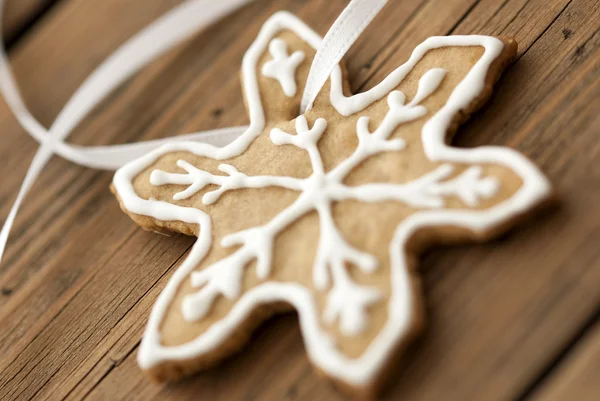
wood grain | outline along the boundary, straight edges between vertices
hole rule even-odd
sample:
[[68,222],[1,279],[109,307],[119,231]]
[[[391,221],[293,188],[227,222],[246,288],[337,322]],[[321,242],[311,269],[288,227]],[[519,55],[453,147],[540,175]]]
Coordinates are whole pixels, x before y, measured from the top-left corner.
[[569,399],[581,401],[592,401],[597,399],[598,395],[598,391],[597,374],[600,370],[600,325],[596,323],[589,333],[576,347],[568,357],[554,373],[548,379],[543,385],[541,389],[533,396],[532,401],[557,401]]
[[6,0],[3,12],[3,37],[6,43],[10,44],[28,29],[35,21],[35,19],[44,14],[56,0]]
[[[600,386],[576,373],[593,367],[597,328],[558,365],[554,359],[579,336],[600,305],[600,211],[600,168],[596,161],[600,156],[600,6],[596,0],[408,0],[391,2],[350,51],[347,61],[354,91],[371,87],[407,58],[414,46],[430,35],[475,33],[514,36],[520,44],[518,61],[507,71],[490,103],[458,132],[456,146],[507,145],[526,153],[547,173],[561,194],[561,204],[534,217],[505,238],[486,245],[433,250],[423,257],[422,266],[430,329],[398,367],[384,399],[427,400],[507,400],[530,396],[553,400],[581,388],[578,395],[599,394]],[[248,349],[221,366],[175,385],[159,386],[149,383],[135,364],[135,351],[153,301],[191,244],[191,238],[158,236],[139,231],[121,212],[107,189],[112,174],[88,170],[54,158],[34,187],[17,220],[0,272],[0,399],[198,400],[275,399],[336,400],[342,397],[313,372],[306,358],[294,315],[275,318],[257,331]],[[162,58],[121,87],[77,128],[72,141],[83,144],[120,143],[246,123],[238,74],[241,57],[267,17],[280,8],[295,12],[323,35],[345,5],[345,0],[286,1],[262,0],[246,7]],[[64,0],[55,5],[10,51],[11,60],[29,107],[48,126],[73,91],[101,60],[133,33],[178,2],[174,0],[105,0],[99,3]],[[15,174],[3,177],[0,193],[0,214],[5,217],[37,145],[24,134],[4,104],[0,104],[0,161]],[[539,392],[530,388],[539,381]]]

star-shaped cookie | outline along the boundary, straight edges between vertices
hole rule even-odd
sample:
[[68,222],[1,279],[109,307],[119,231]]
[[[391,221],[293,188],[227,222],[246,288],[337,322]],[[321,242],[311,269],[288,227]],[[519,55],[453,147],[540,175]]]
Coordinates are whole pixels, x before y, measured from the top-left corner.
[[221,149],[203,143],[173,142],[119,169],[112,185],[124,211],[146,230],[173,231],[199,236],[189,255],[172,277],[154,307],[138,354],[141,367],[159,380],[176,379],[219,362],[244,345],[253,329],[272,313],[295,308],[310,361],[327,376],[354,392],[372,393],[385,377],[384,370],[422,326],[422,309],[416,263],[418,252],[431,244],[470,240],[483,241],[501,232],[551,195],[550,185],[536,167],[522,155],[508,148],[488,147],[457,149],[446,144],[459,125],[490,96],[492,86],[516,52],[515,41],[484,36],[431,37],[417,47],[410,58],[371,90],[351,96],[341,67],[336,68],[309,111],[298,116],[302,92],[320,37],[293,15],[281,12],[269,18],[243,59],[243,89],[250,117],[249,130]]

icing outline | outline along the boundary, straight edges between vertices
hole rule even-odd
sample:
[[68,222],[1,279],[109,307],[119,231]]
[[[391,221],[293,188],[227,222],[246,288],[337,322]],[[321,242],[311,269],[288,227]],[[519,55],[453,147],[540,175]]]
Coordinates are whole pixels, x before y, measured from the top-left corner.
[[220,161],[242,153],[263,130],[265,123],[263,109],[256,80],[258,59],[265,51],[271,38],[284,29],[290,29],[313,47],[318,48],[321,38],[296,17],[286,12],[278,12],[267,21],[243,58],[244,88],[249,107],[250,126],[247,131],[230,144],[222,148],[195,142],[170,143],[119,169],[113,178],[113,183],[126,209],[135,214],[149,216],[161,220],[177,220],[200,226],[198,238],[186,260],[177,270],[159,296],[153,309],[138,354],[138,362],[145,370],[169,360],[188,360],[218,347],[238,326],[255,307],[262,304],[283,301],[292,305],[298,313],[302,333],[309,359],[329,375],[355,385],[366,385],[373,381],[393,350],[405,336],[412,325],[415,297],[410,270],[406,264],[405,244],[416,231],[424,227],[446,225],[466,228],[478,234],[522,213],[531,206],[549,196],[551,191],[549,183],[532,163],[512,149],[486,146],[473,149],[455,149],[444,144],[448,126],[457,112],[465,107],[483,91],[489,67],[502,51],[503,45],[500,40],[490,37],[473,35],[429,38],[416,47],[408,61],[397,68],[375,87],[366,92],[346,97],[342,90],[342,75],[339,66],[331,74],[330,102],[340,114],[347,116],[357,112],[386,95],[401,81],[428,50],[446,46],[483,46],[484,53],[452,93],[446,104],[427,121],[421,133],[426,156],[433,161],[444,161],[466,163],[493,163],[511,168],[522,180],[522,185],[511,197],[484,211],[420,211],[410,216],[399,224],[389,247],[391,263],[391,294],[388,305],[388,321],[359,358],[349,358],[326,342],[327,335],[319,326],[319,315],[310,291],[298,284],[266,282],[243,294],[225,317],[213,324],[205,333],[188,343],[173,347],[160,345],[159,329],[165,313],[181,282],[186,279],[208,251],[212,243],[211,218],[199,209],[181,207],[164,202],[138,198],[132,184],[134,178],[164,154],[177,151],[186,151]]

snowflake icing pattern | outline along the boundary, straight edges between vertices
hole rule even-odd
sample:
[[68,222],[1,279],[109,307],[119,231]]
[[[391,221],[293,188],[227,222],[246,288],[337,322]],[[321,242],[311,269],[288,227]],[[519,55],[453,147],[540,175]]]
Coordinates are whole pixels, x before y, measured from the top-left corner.
[[382,298],[378,289],[361,286],[353,282],[347,271],[347,263],[355,266],[365,273],[374,272],[378,263],[375,257],[356,249],[346,242],[336,227],[331,212],[332,202],[348,199],[370,202],[395,200],[417,208],[438,208],[444,206],[444,196],[457,196],[468,205],[476,205],[479,199],[491,197],[496,193],[498,182],[494,177],[481,178],[481,168],[471,167],[454,179],[443,181],[454,173],[451,164],[443,164],[431,173],[405,184],[372,184],[353,187],[344,185],[343,180],[352,170],[368,158],[382,152],[399,151],[406,147],[403,139],[389,139],[399,125],[421,118],[428,112],[420,103],[435,91],[445,75],[444,69],[431,69],[421,78],[416,97],[409,103],[405,104],[405,95],[399,91],[392,91],[387,98],[389,110],[379,127],[374,132],[369,132],[369,117],[363,116],[357,122],[356,131],[359,143],[353,154],[329,172],[325,172],[317,144],[327,127],[326,119],[318,118],[310,130],[305,116],[296,118],[296,134],[292,135],[277,128],[270,132],[272,144],[295,146],[308,152],[313,172],[310,177],[303,179],[279,176],[262,176],[250,177],[228,164],[219,164],[219,170],[228,175],[214,175],[201,170],[181,159],[176,164],[188,173],[170,173],[154,170],[150,179],[153,185],[177,184],[190,186],[173,196],[175,200],[183,200],[195,194],[210,184],[217,185],[219,189],[203,194],[203,204],[212,204],[225,192],[243,188],[274,186],[301,192],[297,200],[267,224],[228,235],[221,240],[224,247],[241,246],[237,251],[201,271],[191,273],[192,286],[201,288],[198,292],[187,297],[183,305],[184,316],[191,321],[203,318],[218,295],[233,299],[240,297],[244,269],[254,259],[257,263],[257,274],[260,279],[267,279],[270,273],[274,239],[279,233],[308,212],[314,211],[318,213],[321,231],[317,254],[313,267],[313,281],[316,288],[325,292],[331,284],[323,318],[326,323],[338,322],[344,335],[358,335],[366,326],[366,307]]

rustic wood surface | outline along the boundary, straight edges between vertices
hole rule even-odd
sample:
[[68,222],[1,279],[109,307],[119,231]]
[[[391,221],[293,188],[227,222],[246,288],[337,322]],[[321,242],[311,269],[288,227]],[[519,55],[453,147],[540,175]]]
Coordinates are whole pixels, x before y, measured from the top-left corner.
[[36,21],[49,9],[56,0],[8,0],[5,7],[3,11],[4,18],[3,19],[4,24],[2,33],[7,44],[11,46],[14,41],[35,25]]
[[[600,2],[593,0],[392,0],[350,51],[347,60],[354,91],[367,90],[408,57],[412,49],[427,36],[464,33],[514,36],[519,44],[519,60],[503,75],[489,104],[458,132],[455,145],[467,147],[489,144],[509,146],[527,154],[548,175],[560,193],[560,203],[541,212],[504,237],[485,245],[434,249],[421,258],[429,327],[392,374],[391,382],[381,399],[424,400],[600,400],[600,137]],[[136,366],[135,356],[141,334],[154,300],[193,242],[185,236],[166,237],[141,231],[124,215],[108,189],[112,174],[79,167],[55,156],[33,188],[18,217],[0,271],[0,400],[50,399],[55,400],[336,400],[344,397],[313,372],[306,357],[295,315],[277,316],[258,330],[246,350],[220,366],[172,386],[151,384]],[[120,88],[78,127],[71,141],[82,144],[121,143],[245,123],[247,119],[243,106],[238,73],[242,56],[265,20],[278,9],[290,9],[323,35],[348,1],[338,0],[260,0],[246,7],[158,60]],[[5,17],[10,59],[28,105],[43,124],[49,125],[77,86],[115,47],[180,0],[10,1]],[[0,192],[0,216],[6,216],[38,144],[24,133],[4,103],[0,102],[0,161],[3,171]]]

